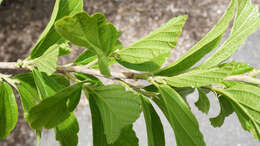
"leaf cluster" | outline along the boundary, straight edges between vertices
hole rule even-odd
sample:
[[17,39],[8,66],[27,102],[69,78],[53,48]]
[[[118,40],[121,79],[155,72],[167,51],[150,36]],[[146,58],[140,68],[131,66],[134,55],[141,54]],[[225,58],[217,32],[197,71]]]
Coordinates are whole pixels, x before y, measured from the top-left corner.
[[[97,13],[90,15],[83,11],[83,0],[56,0],[51,19],[33,48],[30,55],[24,60],[18,62],[18,66],[30,70],[30,72],[16,75],[15,76],[0,74],[0,139],[5,139],[16,126],[18,114],[16,100],[11,86],[18,91],[24,111],[24,117],[38,137],[39,145],[42,129],[54,129],[56,138],[62,146],[77,146],[78,140],[79,124],[74,112],[78,105],[83,91],[89,103],[92,121],[93,146],[138,146],[138,139],[132,125],[143,113],[146,125],[148,146],[165,146],[165,138],[163,125],[157,112],[154,107],[154,103],[158,106],[170,124],[175,134],[177,146],[202,146],[206,145],[197,120],[186,101],[186,96],[191,93],[197,91],[199,98],[195,104],[202,113],[209,114],[210,104],[207,94],[212,91],[218,100],[221,110],[218,116],[209,119],[213,127],[220,127],[224,122],[225,118],[233,113],[237,115],[243,129],[252,133],[255,138],[260,140],[260,90],[256,76],[259,72],[246,63],[226,60],[244,43],[248,36],[257,30],[260,25],[258,7],[249,0],[231,0],[226,12],[214,27],[198,42],[180,58],[166,66],[162,66],[170,55],[171,50],[175,47],[184,25],[188,17],[184,16],[175,17],[151,33],[129,46],[124,48],[119,39],[121,32],[112,23],[108,22],[103,14]],[[133,85],[123,78],[114,77],[110,66],[116,63],[135,71],[125,77],[134,81],[138,79],[145,80],[150,84],[146,86]],[[86,48],[71,64],[63,65],[60,69],[57,63],[60,56],[66,55],[71,52],[71,44]],[[227,39],[220,44],[222,37],[227,31],[232,20],[234,20],[231,31]],[[100,76],[83,73],[84,68],[100,71]],[[118,81],[108,85],[103,83],[100,77]],[[202,63],[197,63],[215,48],[217,50]],[[230,77],[238,79],[230,82]],[[81,70],[72,70],[73,66]],[[70,69],[61,70],[66,67]]]

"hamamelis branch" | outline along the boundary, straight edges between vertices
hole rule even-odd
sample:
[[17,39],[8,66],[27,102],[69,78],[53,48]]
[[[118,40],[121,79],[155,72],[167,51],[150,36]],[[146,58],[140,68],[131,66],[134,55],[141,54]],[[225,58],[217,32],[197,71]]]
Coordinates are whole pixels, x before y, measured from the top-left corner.
[[[101,77],[111,79],[145,79],[146,74],[141,74],[129,72],[119,73],[121,72],[111,72],[112,77],[107,77],[103,75],[98,71],[100,70],[90,69],[89,70],[89,65],[81,66],[65,65],[63,66],[58,66],[57,68],[57,72],[67,73],[70,72],[75,72],[89,74],[97,77]],[[249,73],[237,75],[228,76],[225,80],[228,81],[235,81],[246,82],[256,84],[260,84],[260,79],[255,78],[253,77],[259,74],[260,74],[260,70],[255,70]],[[15,62],[0,62],[0,69],[17,70],[30,70],[26,68],[22,68]]]
[[[138,74],[129,72],[125,73],[115,72],[111,72],[112,77],[107,77],[103,75],[98,71],[100,70],[90,69],[89,70],[89,65],[81,66],[68,66],[64,65],[66,66],[58,66],[57,68],[57,72],[64,72],[62,73],[71,72],[75,72],[89,74],[99,77],[102,77],[112,79],[118,79],[116,78],[123,79],[136,79],[136,78],[141,76],[141,74]],[[0,62],[0,69],[7,70],[28,70],[30,69],[20,67],[16,62]]]

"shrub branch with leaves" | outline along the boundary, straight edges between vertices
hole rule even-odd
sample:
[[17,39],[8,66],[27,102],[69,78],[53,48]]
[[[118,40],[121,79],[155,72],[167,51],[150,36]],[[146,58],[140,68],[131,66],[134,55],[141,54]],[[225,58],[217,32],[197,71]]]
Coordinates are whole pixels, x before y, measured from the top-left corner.
[[[73,113],[81,98],[81,91],[83,90],[89,102],[92,118],[93,146],[138,146],[138,139],[133,128],[133,124],[139,117],[141,112],[143,112],[145,120],[149,146],[165,146],[165,140],[163,125],[152,103],[156,103],[170,124],[175,134],[177,146],[202,146],[206,145],[198,123],[185,100],[187,94],[192,93],[196,89],[199,94],[199,99],[195,104],[201,112],[207,114],[210,108],[210,104],[207,95],[208,91],[215,93],[221,108],[219,115],[209,119],[213,127],[220,127],[224,122],[225,118],[235,112],[244,130],[251,132],[256,139],[260,140],[260,90],[259,86],[260,80],[256,77],[260,72],[248,64],[234,61],[228,62],[227,59],[244,43],[248,36],[259,28],[260,22],[258,7],[249,0],[231,0],[226,12],[211,31],[180,58],[165,67],[161,67],[170,55],[171,49],[175,47],[188,16],[181,16],[174,18],[159,28],[128,47],[123,47],[118,39],[122,32],[117,30],[101,13],[90,15],[83,11],[83,0],[56,0],[54,9],[50,21],[32,49],[31,54],[26,59],[15,62],[0,62],[0,69],[26,70],[26,73],[14,75],[0,74],[0,139],[6,138],[16,125],[18,116],[16,100],[12,90],[18,90],[24,111],[24,116],[31,128],[35,130],[39,146],[42,129],[54,129],[57,141],[63,146],[76,146],[78,142],[79,125],[76,117]],[[70,43],[87,49],[76,58],[74,62],[64,65],[56,65],[59,57],[71,53]],[[110,69],[110,65],[117,63],[127,68],[136,71],[130,72],[116,72]],[[135,80],[145,80],[149,82],[148,86],[137,86],[130,83],[125,79]],[[220,43],[232,20],[234,20],[232,29],[224,43]],[[105,78],[117,81],[116,84],[106,85],[99,78]],[[198,62],[217,47],[219,48],[205,61],[199,64]]]

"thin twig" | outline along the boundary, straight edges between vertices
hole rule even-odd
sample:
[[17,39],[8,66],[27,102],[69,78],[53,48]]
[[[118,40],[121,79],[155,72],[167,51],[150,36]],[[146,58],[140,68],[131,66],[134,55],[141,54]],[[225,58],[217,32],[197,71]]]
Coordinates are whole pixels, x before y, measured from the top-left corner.
[[0,62],[0,69],[15,69],[16,70],[21,69],[17,64],[16,62]]
[[[102,77],[112,79],[118,78],[125,79],[133,79],[133,78],[126,76],[122,73],[118,72],[111,72],[112,77],[107,77],[103,75],[99,72],[99,70],[92,69],[88,69],[88,66],[71,66],[65,65],[67,66],[58,66],[57,68],[57,72],[75,72],[89,74],[99,77]],[[27,70],[29,69],[19,67],[16,62],[0,62],[0,69],[4,69],[17,70]]]

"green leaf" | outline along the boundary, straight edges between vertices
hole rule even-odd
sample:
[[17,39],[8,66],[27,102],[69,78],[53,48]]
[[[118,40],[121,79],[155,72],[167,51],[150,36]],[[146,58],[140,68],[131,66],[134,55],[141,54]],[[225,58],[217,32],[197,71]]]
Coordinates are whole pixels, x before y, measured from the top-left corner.
[[36,87],[37,87],[38,93],[40,97],[41,100],[46,99],[46,98],[51,96],[55,94],[56,94],[56,92],[60,89],[59,85],[57,85],[56,81],[50,78],[47,74],[43,73],[42,73],[36,69],[33,69],[32,71]]
[[101,73],[107,76],[111,76],[110,75],[107,62],[108,60],[108,56],[112,53],[113,49],[117,42],[118,34],[118,33],[115,27],[110,23],[106,22],[106,20],[103,14],[97,13],[91,16],[84,12],[80,12],[71,17],[66,17],[58,21],[57,22],[55,26],[56,30],[62,37],[79,46],[85,47],[87,48],[93,52],[98,56],[99,60],[100,69]]
[[211,125],[215,127],[219,127],[223,125],[225,118],[232,114],[234,111],[232,107],[232,104],[227,100],[225,96],[221,95],[222,96],[218,96],[218,98],[220,106],[221,111],[219,112],[221,113],[217,114],[219,115],[213,118],[210,118]]
[[164,106],[163,110],[174,131],[175,133],[176,141],[178,146],[205,146],[205,143],[203,139],[203,136],[200,131],[198,123],[195,117],[190,110],[190,109],[181,96],[173,89],[166,85],[157,85],[162,98],[162,101],[160,106]]
[[86,50],[75,59],[74,64],[79,65],[85,65],[97,59],[97,57],[95,53],[89,50]]
[[206,114],[208,114],[210,107],[210,103],[208,98],[206,94],[207,93],[205,93],[199,88],[197,88],[199,94],[199,98],[197,102],[195,104],[200,111]]
[[138,64],[134,64],[124,61],[118,59],[117,62],[126,67],[130,69],[132,69],[140,71],[144,71],[151,72],[156,70],[160,68],[160,66],[164,63],[166,58],[169,57],[170,53],[165,53],[167,54],[163,54],[154,58],[148,62],[146,62]]
[[63,56],[71,53],[71,49],[68,43],[69,42],[64,42],[66,43],[59,44],[59,56]]
[[[260,21],[258,9],[257,5],[252,4],[251,0],[247,0],[246,4],[241,0],[239,0],[239,11],[236,11],[240,14],[236,16],[236,17],[232,31],[229,37],[219,49],[200,66],[206,68],[207,68],[215,66],[228,59],[232,54],[236,52],[240,45],[242,45],[249,35],[256,31],[259,27],[260,25]],[[241,6],[242,4],[244,7],[243,9]]]
[[79,132],[79,125],[77,120],[74,114],[71,114],[69,118],[68,118],[60,124],[55,128],[56,140],[58,140],[59,141],[61,146],[77,146],[78,142],[78,137],[77,133]]
[[107,145],[110,146],[139,146],[138,141],[138,139],[134,130],[133,131],[133,126],[131,125],[129,125],[125,127],[121,130],[121,133],[119,137],[115,142],[115,143]]
[[232,61],[232,62],[224,64],[222,64],[216,67],[207,69],[205,68],[196,68],[192,70],[176,76],[168,77],[155,77],[156,81],[160,82],[161,83],[166,83],[174,87],[190,87],[195,88],[212,85],[213,84],[221,84],[225,83],[225,81],[226,77],[230,75],[234,75],[248,72],[254,69],[250,66],[246,64]]
[[254,137],[260,140],[260,131],[259,127],[260,121],[260,114],[257,102],[258,104],[260,99],[258,93],[260,90],[260,88],[252,85],[239,84],[241,85],[236,85],[226,89],[213,88],[213,90],[214,90],[220,94],[224,94],[231,103],[233,108],[237,115],[242,126],[245,130],[250,131],[252,132]]
[[30,109],[29,113],[28,114],[28,119],[32,128],[37,129],[44,128],[48,128],[46,129],[52,128],[56,126],[62,122],[70,116],[70,112],[72,112],[68,105],[67,104],[68,99],[72,97],[79,96],[80,96],[83,82],[81,82],[65,88],[58,92],[54,95],[45,99],[37,105]]
[[95,89],[91,89],[91,91],[89,91],[90,97],[94,97],[97,107],[100,112],[101,117],[104,128],[104,134],[106,135],[107,143],[110,144],[114,143],[118,138],[120,135],[121,130],[125,127],[125,126],[130,125],[139,117],[141,111],[140,106],[140,98],[136,95],[129,91],[126,91],[125,88],[119,85],[110,85],[106,86],[102,86]]
[[[187,19],[187,16],[181,16],[174,18],[156,30],[135,43],[127,48],[125,48],[119,51],[118,54],[117,58],[118,62],[127,67],[132,69],[146,71],[152,71],[146,66],[149,65],[153,65],[154,66],[152,70],[153,70],[157,69],[166,61],[166,57],[170,56],[170,52],[171,48],[174,48],[177,43],[177,40],[180,35],[182,31],[183,26]],[[147,68],[145,69],[142,68]]]
[[141,96],[142,102],[143,112],[144,114],[146,125],[148,141],[148,146],[165,146],[165,140],[163,126],[159,117],[152,105],[146,98],[142,97]]
[[44,72],[49,75],[50,75],[56,71],[57,63],[59,55],[59,48],[58,50],[59,46],[58,45],[54,45],[52,46],[45,51],[42,55],[43,56],[41,56],[30,61],[31,65],[32,64],[40,70],[38,71]]
[[21,104],[22,102],[24,112],[27,113],[31,107],[32,108],[35,104],[36,106],[36,101],[40,101],[40,99],[38,95],[36,86],[34,82],[34,79],[32,73],[27,73],[23,74],[20,74],[15,76],[15,80],[16,78],[19,82],[19,86],[18,84],[17,87],[21,100]]
[[224,94],[230,97],[232,97],[241,104],[250,108],[256,111],[260,112],[260,104],[259,106],[260,100],[260,88],[252,85],[240,84],[241,85],[236,85],[231,87],[224,90]]
[[[78,12],[83,10],[83,0],[56,0],[56,1],[50,20],[44,31],[42,33],[34,47],[31,52],[30,58],[34,59],[42,55],[47,49],[55,44],[61,44],[67,41],[61,38],[55,30],[54,27],[54,23],[59,19],[65,16],[69,16],[74,14]],[[61,49],[60,50],[60,55],[64,55],[63,51],[65,50]]]
[[[33,72],[34,77],[37,88],[42,99],[45,99],[52,96],[58,92],[59,91],[69,86],[70,85],[69,80],[67,80],[64,76],[60,75],[56,75],[48,76],[44,73],[39,72],[37,69],[34,69]],[[80,94],[76,94],[73,96],[69,97],[68,102],[67,100],[67,105],[70,111],[73,111],[76,107],[78,104],[80,100]]]
[[234,13],[235,6],[236,2],[236,0],[232,0],[227,9],[225,13],[212,30],[195,45],[181,57],[176,61],[156,72],[157,75],[167,76],[171,76],[179,74],[183,72],[191,67],[196,64],[199,60],[218,46],[221,40],[222,36],[226,31],[229,25],[232,20]]
[[96,77],[92,75],[81,73],[74,73],[75,77],[80,80],[83,81],[87,81],[93,83],[91,84],[99,85],[103,85],[102,81],[101,81]]
[[1,4],[3,0],[0,0],[0,4]]
[[223,82],[224,80],[228,75],[229,71],[222,69],[218,68],[204,69],[196,69],[189,72],[184,73],[176,76],[168,77],[157,77],[156,80],[158,82],[163,83],[165,82],[170,85],[174,87],[189,87],[196,88],[206,86],[208,86],[212,84],[219,84]]
[[104,131],[104,128],[100,111],[96,103],[96,100],[94,96],[88,96],[88,91],[84,90],[89,101],[91,113],[92,120],[93,146],[123,146],[121,145],[128,146],[138,146],[138,138],[137,138],[135,133],[132,128],[132,126],[127,126],[121,130],[121,133],[118,139],[112,144],[108,144],[107,141]]
[[2,139],[6,138],[15,127],[18,117],[18,110],[15,97],[13,93],[12,88],[7,83],[0,81],[0,139]]

